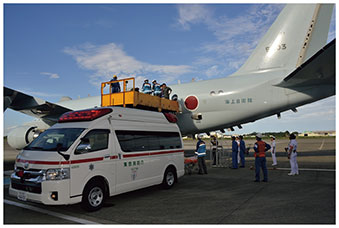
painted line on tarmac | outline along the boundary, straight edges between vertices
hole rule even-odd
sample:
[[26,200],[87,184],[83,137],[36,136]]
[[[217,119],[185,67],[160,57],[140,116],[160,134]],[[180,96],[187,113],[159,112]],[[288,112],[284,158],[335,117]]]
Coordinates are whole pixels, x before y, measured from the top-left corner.
[[84,219],[79,218],[67,215],[66,215],[56,212],[49,211],[45,209],[43,209],[29,205],[27,205],[20,203],[4,199],[4,203],[7,204],[19,207],[41,213],[56,217],[66,220],[71,221],[76,223],[85,224],[101,224],[99,223],[98,223]]
[[[300,171],[317,171],[330,172],[334,172],[337,170],[333,169],[319,169],[303,168],[299,168]],[[292,169],[290,168],[276,168],[276,170],[286,170],[290,171]]]
[[323,139],[322,143],[319,148],[319,150],[322,150],[323,147],[325,142],[325,139]]

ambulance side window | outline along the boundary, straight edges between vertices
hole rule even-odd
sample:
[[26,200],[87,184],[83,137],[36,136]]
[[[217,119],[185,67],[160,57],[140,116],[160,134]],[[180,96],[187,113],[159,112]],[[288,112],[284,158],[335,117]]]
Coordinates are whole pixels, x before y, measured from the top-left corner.
[[[96,129],[87,133],[85,137],[82,138],[81,142],[76,151],[76,154],[81,154],[91,152],[93,152],[106,149],[108,148],[109,136],[110,130],[104,129]],[[82,151],[79,153],[80,149]]]
[[182,148],[180,136],[178,132],[164,132],[142,131],[135,131],[121,130],[117,130],[116,133],[122,151],[127,152],[134,152],[145,151],[160,150],[169,149]]

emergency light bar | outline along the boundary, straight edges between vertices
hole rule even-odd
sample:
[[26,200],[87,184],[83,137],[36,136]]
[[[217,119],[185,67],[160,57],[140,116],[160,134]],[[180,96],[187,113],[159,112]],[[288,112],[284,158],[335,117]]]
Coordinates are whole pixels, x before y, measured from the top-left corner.
[[95,109],[76,111],[71,111],[64,114],[60,117],[58,122],[60,123],[67,122],[89,121],[91,121],[103,116],[107,114],[112,112],[113,110],[109,108],[106,108],[102,109]]

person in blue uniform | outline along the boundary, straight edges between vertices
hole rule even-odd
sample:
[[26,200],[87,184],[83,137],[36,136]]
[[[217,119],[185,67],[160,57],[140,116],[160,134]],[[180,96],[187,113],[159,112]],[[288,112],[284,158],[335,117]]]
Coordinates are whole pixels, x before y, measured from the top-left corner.
[[150,94],[152,93],[152,89],[151,85],[148,80],[147,78],[145,81],[144,79],[144,82],[142,86],[142,92],[146,94]]
[[232,136],[232,169],[237,169],[238,167],[238,143],[236,141],[236,137],[234,136]]
[[154,80],[152,81],[153,87],[152,85],[153,95],[156,96],[161,97],[162,91],[160,84],[156,82],[158,81]]
[[245,143],[243,139],[243,136],[241,135],[239,136],[240,142],[240,158],[241,164],[240,168],[244,168],[245,166],[245,154],[246,148]]
[[204,141],[203,142],[202,137],[200,134],[198,137],[198,141],[196,147],[196,151],[195,153],[198,158],[198,162],[199,170],[198,174],[203,175],[203,171],[206,175],[207,173],[207,169],[205,161],[206,151],[206,145]]
[[[121,91],[120,84],[119,82],[114,82],[116,83],[111,83],[111,93],[117,93]],[[117,81],[117,77],[118,76],[114,75],[112,80],[109,81],[112,82]]]

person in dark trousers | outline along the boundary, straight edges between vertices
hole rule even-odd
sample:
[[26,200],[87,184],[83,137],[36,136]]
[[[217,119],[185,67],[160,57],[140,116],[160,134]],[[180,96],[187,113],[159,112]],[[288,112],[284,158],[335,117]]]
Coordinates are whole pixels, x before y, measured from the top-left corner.
[[[116,83],[111,83],[111,93],[119,93],[121,91],[120,84],[119,82],[114,82]],[[118,76],[114,75],[112,80],[109,81],[112,82],[117,81],[117,77]]]
[[217,159],[216,152],[217,154],[218,141],[216,136],[212,135],[211,138],[211,142],[210,140],[212,147],[212,153],[213,161],[212,165],[216,165],[217,161],[215,160]]
[[238,167],[238,163],[237,159],[238,153],[238,144],[235,139],[237,138],[234,136],[232,136],[232,169],[237,169]]
[[254,144],[254,148],[255,154],[254,152],[255,160],[255,181],[253,182],[260,182],[260,168],[262,169],[264,178],[263,181],[263,182],[267,182],[268,180],[268,176],[266,162],[266,151],[270,149],[272,147],[271,146],[263,141],[262,140],[262,136],[260,133],[256,135],[256,140],[258,141]]
[[196,147],[196,151],[195,153],[198,157],[198,162],[199,170],[198,174],[202,175],[204,170],[205,175],[206,173],[207,175],[207,169],[205,161],[206,151],[206,145],[204,141],[202,140],[202,136],[199,135],[198,137],[198,141]]
[[164,83],[161,85],[162,91],[162,95],[160,96],[166,99],[169,99],[170,94],[172,91],[173,90],[169,87],[167,87],[166,83]]
[[240,158],[241,164],[240,168],[244,168],[245,166],[245,156],[246,146],[242,135],[239,136],[240,142]]

